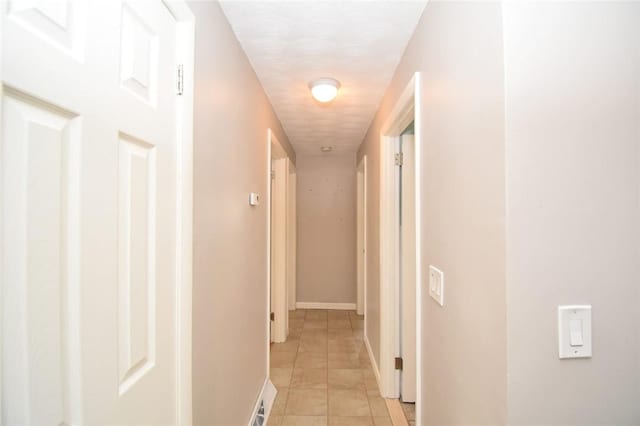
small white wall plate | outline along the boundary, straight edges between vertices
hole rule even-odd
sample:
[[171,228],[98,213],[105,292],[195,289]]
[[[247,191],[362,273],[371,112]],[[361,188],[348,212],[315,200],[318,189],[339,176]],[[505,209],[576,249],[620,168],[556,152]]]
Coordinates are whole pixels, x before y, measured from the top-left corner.
[[560,359],[573,358],[588,358],[592,356],[591,314],[592,310],[591,305],[567,305],[558,307],[558,322],[559,356]]
[[441,270],[431,265],[429,267],[429,294],[440,306],[444,306],[444,274]]

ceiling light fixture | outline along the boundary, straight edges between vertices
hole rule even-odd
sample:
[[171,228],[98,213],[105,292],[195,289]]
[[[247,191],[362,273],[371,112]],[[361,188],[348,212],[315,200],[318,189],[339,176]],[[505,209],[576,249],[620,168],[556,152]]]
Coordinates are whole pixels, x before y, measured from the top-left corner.
[[320,78],[309,83],[310,88],[313,96],[316,100],[320,102],[325,103],[332,101],[337,95],[338,91],[340,87],[340,83],[336,79],[330,78]]
[[333,147],[329,146],[322,146],[321,149],[322,152],[327,153],[332,151]]

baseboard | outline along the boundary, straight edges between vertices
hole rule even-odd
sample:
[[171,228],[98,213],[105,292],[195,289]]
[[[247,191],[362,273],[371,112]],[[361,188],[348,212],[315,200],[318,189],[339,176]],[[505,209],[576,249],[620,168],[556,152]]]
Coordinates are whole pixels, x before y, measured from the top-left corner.
[[320,309],[343,310],[356,310],[356,303],[335,303],[313,302],[296,302],[296,309]]
[[267,424],[276,396],[277,390],[268,377],[265,380],[265,381],[258,397],[248,424],[248,426],[253,426],[259,410],[262,401],[264,401],[264,424]]
[[406,416],[402,408],[402,405],[399,399],[385,399],[386,404],[391,420],[393,426],[409,426]]
[[[385,398],[385,402],[393,424],[395,426],[409,426],[408,422],[404,413],[399,399],[391,399]],[[366,347],[374,375],[375,375],[379,390],[381,389],[380,384],[380,373],[372,351],[368,337],[365,334],[364,339],[365,347]]]
[[375,378],[378,385],[378,388],[380,391],[381,387],[380,385],[381,381],[380,374],[378,366],[372,351],[370,343],[367,335],[365,333],[364,338],[364,340],[365,346],[367,350],[370,361]]

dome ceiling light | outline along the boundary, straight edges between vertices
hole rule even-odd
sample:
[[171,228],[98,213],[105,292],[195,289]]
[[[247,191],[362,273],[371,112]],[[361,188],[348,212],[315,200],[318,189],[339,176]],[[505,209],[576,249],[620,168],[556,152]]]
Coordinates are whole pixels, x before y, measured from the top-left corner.
[[335,99],[336,96],[340,87],[340,83],[338,80],[331,78],[320,78],[309,83],[309,87],[311,90],[313,97],[318,101],[322,103],[327,103]]

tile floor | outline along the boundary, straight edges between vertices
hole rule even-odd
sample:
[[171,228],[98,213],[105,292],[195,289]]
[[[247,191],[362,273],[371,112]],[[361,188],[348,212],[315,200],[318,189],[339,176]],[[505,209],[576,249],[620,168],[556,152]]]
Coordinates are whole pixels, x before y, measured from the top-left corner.
[[415,426],[416,423],[415,418],[415,404],[413,403],[402,403],[402,408],[409,426]]
[[290,312],[290,334],[287,342],[271,345],[271,380],[279,391],[269,421],[268,426],[368,426],[392,424],[383,398],[379,394],[375,378],[363,340],[363,318],[352,311],[322,310],[298,310]]

